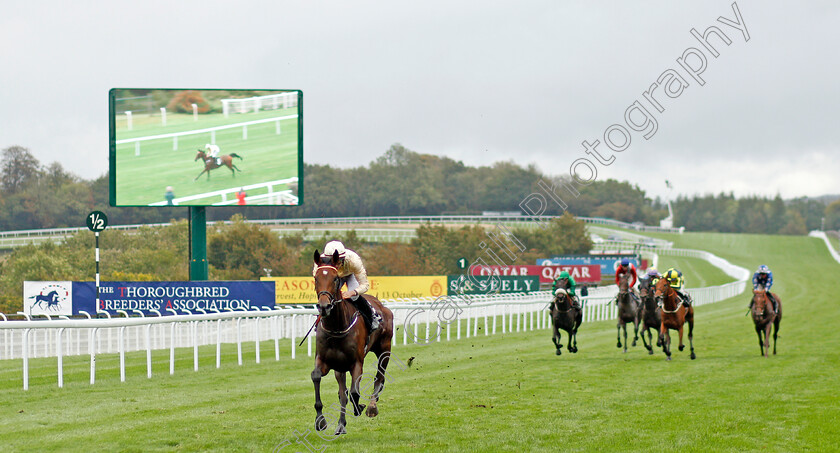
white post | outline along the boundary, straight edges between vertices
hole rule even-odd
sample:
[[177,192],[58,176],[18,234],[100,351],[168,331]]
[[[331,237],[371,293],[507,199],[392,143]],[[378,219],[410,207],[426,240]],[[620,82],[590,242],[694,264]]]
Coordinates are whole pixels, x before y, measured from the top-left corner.
[[260,318],[256,316],[255,321],[255,349],[256,363],[259,364],[260,362],[260,322],[259,324]]
[[295,324],[296,316],[294,313],[291,317],[291,358],[295,360],[296,354],[296,339],[295,334],[296,328]]
[[138,141],[136,142],[135,143],[135,156],[140,156],[140,142]]
[[471,332],[470,325],[470,314],[468,313],[466,313],[466,338],[470,338],[470,330]]
[[57,358],[58,380],[58,387],[61,388],[63,387],[63,356],[62,339],[62,335],[65,329],[61,327],[58,331],[57,340]]
[[173,139],[173,151],[177,151],[178,147],[178,136],[174,136]]
[[215,144],[216,137],[215,130],[211,130],[211,144]]
[[125,352],[124,333],[127,326],[123,326],[119,328],[118,339],[118,346],[120,357],[120,378],[121,382],[125,382]]
[[238,361],[238,365],[242,366],[242,359],[241,336],[241,324],[242,318],[237,318],[236,327],[237,325],[237,349]]
[[166,110],[165,106],[160,108],[162,121],[162,126],[166,126]]
[[197,104],[194,103],[190,105],[192,105],[192,109],[193,113],[194,121],[197,121],[198,119]]
[[95,382],[95,365],[96,345],[95,343],[96,339],[96,333],[99,328],[90,329],[89,339],[90,353],[90,383],[92,386]]
[[151,345],[151,324],[147,324],[146,327],[145,343],[147,355],[147,377],[150,378],[152,377],[152,368]]
[[221,319],[217,320],[217,335],[216,356],[216,369],[220,368],[221,341]]
[[281,133],[281,129],[280,120],[278,120],[275,122],[276,128],[275,126],[276,131],[276,135],[280,135]]
[[248,125],[244,125],[243,128],[243,134],[242,136],[243,140],[247,140],[248,137],[247,126]]
[[29,335],[30,329],[25,329],[23,335],[23,389],[28,391],[29,385],[29,372],[28,368],[29,344]]
[[127,119],[127,128],[128,130],[132,130],[133,128],[132,116],[132,112],[131,111],[127,111],[125,112]]
[[[170,325],[170,375],[174,375],[175,348],[175,322],[172,322]],[[170,308],[165,310],[170,312],[174,315],[178,315],[176,311]]]

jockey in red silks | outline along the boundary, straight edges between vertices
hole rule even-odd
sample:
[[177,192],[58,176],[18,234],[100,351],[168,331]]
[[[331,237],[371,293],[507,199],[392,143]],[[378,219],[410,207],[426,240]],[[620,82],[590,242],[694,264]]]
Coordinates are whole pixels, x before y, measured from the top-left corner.
[[629,283],[628,289],[634,299],[635,299],[638,303],[639,299],[635,292],[634,287],[637,281],[637,272],[635,267],[628,258],[622,258],[620,264],[616,270],[615,282],[618,287],[621,277],[627,274],[632,275],[632,279]]

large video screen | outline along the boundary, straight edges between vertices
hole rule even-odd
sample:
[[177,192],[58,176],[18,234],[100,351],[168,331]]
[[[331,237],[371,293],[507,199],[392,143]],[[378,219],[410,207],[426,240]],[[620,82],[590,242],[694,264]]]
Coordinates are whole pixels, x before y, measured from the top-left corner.
[[113,88],[109,92],[110,130],[110,205],[115,206],[173,206],[300,205],[303,197],[302,110],[302,92],[298,90],[155,89]]

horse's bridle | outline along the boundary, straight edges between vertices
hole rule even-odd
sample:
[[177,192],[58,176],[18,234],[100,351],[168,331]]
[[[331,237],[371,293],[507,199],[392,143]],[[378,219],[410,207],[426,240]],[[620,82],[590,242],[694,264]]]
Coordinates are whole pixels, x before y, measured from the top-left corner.
[[669,310],[665,309],[664,305],[664,301],[665,295],[656,296],[654,292],[654,299],[656,300],[657,304],[661,309],[663,313],[667,313],[672,314],[677,313],[677,312],[682,304],[677,301],[677,304],[675,309],[673,310]]
[[[321,296],[324,295],[328,296],[329,303],[327,306],[327,311],[331,311],[335,307],[336,303],[340,300],[340,298],[336,298],[335,294],[332,292],[324,290],[317,293],[318,300],[320,300]],[[328,268],[336,271],[337,276],[338,270],[334,266],[326,265],[317,266],[316,273],[323,268]],[[341,288],[336,288],[337,291]]]

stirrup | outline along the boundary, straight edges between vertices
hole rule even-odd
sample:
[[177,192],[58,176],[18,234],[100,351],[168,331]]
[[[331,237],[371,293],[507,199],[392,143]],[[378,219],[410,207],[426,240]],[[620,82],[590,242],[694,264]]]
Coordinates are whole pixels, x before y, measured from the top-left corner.
[[371,331],[375,331],[380,329],[381,327],[381,317],[378,313],[374,312],[373,313],[371,320]]

